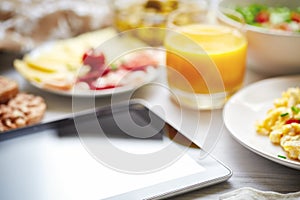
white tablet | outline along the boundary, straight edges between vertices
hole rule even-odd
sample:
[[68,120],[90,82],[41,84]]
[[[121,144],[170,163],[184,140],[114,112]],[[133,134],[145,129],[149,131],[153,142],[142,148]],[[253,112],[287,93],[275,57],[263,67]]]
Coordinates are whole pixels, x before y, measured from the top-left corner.
[[70,117],[51,122],[6,132],[0,134],[0,199],[21,200],[69,200],[128,199],[161,199],[204,187],[227,180],[232,174],[231,170],[210,156],[199,157],[202,150],[163,120],[148,109],[142,102],[136,101],[117,104],[70,116]]

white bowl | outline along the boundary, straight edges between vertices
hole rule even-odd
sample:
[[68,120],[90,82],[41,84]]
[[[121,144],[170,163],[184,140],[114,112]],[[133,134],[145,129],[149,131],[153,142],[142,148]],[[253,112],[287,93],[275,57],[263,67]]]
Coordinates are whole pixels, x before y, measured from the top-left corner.
[[262,74],[272,76],[300,73],[300,33],[290,33],[282,31],[276,31],[249,25],[245,25],[233,20],[222,13],[221,10],[225,8],[233,9],[237,6],[246,6],[255,3],[274,7],[279,6],[285,6],[291,8],[295,8],[300,6],[300,1],[290,0],[254,0],[250,1],[230,0],[221,0],[219,4],[219,11],[218,16],[221,21],[232,26],[244,29],[248,42],[248,58],[247,60],[249,68]]

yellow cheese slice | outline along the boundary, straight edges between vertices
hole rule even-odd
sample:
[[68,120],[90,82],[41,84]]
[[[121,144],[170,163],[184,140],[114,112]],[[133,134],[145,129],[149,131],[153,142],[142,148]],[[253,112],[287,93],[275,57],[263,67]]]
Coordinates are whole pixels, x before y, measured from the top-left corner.
[[64,76],[67,80],[67,77],[74,76],[74,77],[76,76],[72,73],[65,73],[67,72],[60,73],[54,72],[50,72],[39,70],[36,69],[31,67],[25,62],[21,60],[15,60],[14,63],[14,65],[17,71],[23,75],[26,79],[40,83],[46,80],[52,80],[50,79],[57,80],[64,79]]
[[48,72],[78,71],[82,64],[82,56],[88,49],[92,48],[96,48],[102,43],[113,37],[118,33],[112,28],[100,29],[102,30],[86,33],[81,35],[74,38],[67,39],[49,43],[46,44],[24,56],[24,61],[31,67],[37,70]]

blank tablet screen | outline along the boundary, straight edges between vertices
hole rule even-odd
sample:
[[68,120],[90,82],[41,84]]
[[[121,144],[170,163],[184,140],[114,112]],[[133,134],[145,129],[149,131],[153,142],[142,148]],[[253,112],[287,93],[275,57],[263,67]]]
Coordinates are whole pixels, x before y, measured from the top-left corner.
[[[202,172],[207,170],[186,153],[187,147],[199,150],[191,142],[143,106],[134,104],[127,107],[107,108],[97,110],[93,113],[88,113],[54,123],[50,126],[41,125],[23,130],[26,135],[9,139],[3,139],[0,143],[0,199],[42,200],[47,199],[64,200],[101,199],[170,181]],[[178,148],[177,156],[174,152]],[[7,134],[13,135],[13,131]]]

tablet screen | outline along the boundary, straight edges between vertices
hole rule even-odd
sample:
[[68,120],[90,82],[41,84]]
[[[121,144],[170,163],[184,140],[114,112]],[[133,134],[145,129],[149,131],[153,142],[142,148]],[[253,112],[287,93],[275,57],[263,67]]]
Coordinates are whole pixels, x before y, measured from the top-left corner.
[[[207,170],[185,152],[188,146],[196,147],[191,142],[158,117],[150,113],[148,109],[140,105],[135,105],[126,110],[120,107],[112,112],[111,109],[100,109],[94,113],[77,116],[72,120],[63,120],[53,126],[43,126],[35,129],[31,129],[32,133],[23,136],[1,141],[0,146],[0,199],[42,200],[47,199],[65,200],[70,199],[102,199],[162,183],[167,183],[173,180],[202,172]],[[164,152],[170,145],[174,145],[184,153],[166,162],[163,160],[169,160],[165,156],[170,150]],[[151,160],[161,162],[159,167],[151,164]],[[111,150],[112,147],[119,151]]]

